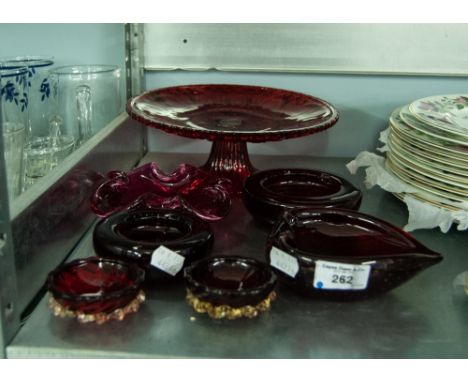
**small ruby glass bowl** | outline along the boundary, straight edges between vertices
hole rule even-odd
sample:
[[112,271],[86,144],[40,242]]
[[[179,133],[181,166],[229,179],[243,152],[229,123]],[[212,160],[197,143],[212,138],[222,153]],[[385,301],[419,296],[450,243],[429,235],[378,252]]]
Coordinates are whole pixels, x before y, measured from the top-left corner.
[[61,265],[49,274],[47,282],[47,287],[53,299],[53,304],[57,314],[63,316],[77,316],[82,322],[97,321],[101,323],[111,318],[121,319],[130,311],[134,311],[144,299],[141,295],[141,284],[144,278],[144,271],[136,265],[117,260],[92,258],[80,259]]
[[336,175],[322,171],[306,169],[272,169],[257,172],[247,178],[243,190],[243,200],[250,213],[259,221],[268,225],[274,224],[283,212],[296,208],[314,207],[325,208],[340,208],[358,210],[362,199],[362,193],[348,181]]
[[201,260],[186,268],[184,273],[187,284],[187,300],[198,313],[207,313],[213,318],[219,319],[224,318],[233,319],[243,317],[254,317],[264,311],[269,309],[271,302],[275,297],[274,289],[277,281],[277,277],[268,265],[254,259],[241,257],[215,257]]
[[319,297],[343,299],[368,297],[386,292],[404,283],[421,271],[441,261],[442,256],[426,247],[406,232],[382,220],[356,211],[335,209],[299,209],[286,212],[269,235],[266,248],[266,257],[283,282],[302,294]]
[[[93,237],[94,248],[98,256],[108,258],[114,258],[136,263],[146,271],[146,280],[151,282],[156,281],[166,281],[173,280],[173,276],[151,265],[152,257],[155,250],[162,246],[184,257],[184,267],[208,254],[213,244],[213,234],[209,224],[191,213],[182,210],[160,209],[148,209],[146,210],[134,210],[118,212],[100,221],[95,227]],[[182,276],[182,269],[175,276]]]

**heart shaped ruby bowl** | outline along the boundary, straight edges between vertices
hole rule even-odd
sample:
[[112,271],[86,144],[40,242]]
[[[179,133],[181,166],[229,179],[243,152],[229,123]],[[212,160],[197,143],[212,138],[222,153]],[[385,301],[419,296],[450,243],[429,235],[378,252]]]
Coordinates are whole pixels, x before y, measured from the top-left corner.
[[266,248],[266,256],[269,263],[275,270],[283,282],[302,294],[318,297],[347,299],[373,296],[390,290],[404,283],[423,270],[442,261],[442,256],[426,247],[406,232],[378,218],[355,211],[323,208],[294,210],[286,212],[270,233]]

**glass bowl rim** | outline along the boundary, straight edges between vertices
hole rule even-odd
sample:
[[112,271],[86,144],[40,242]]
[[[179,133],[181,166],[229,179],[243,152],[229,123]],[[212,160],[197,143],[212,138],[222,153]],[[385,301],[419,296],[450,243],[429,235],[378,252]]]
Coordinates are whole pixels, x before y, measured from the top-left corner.
[[54,64],[54,57],[45,55],[20,55],[16,56],[0,57],[0,69],[13,69],[23,67],[30,67],[35,68],[46,67],[50,66]]
[[78,65],[69,65],[61,66],[51,69],[50,72],[51,74],[60,75],[87,75],[91,74],[114,73],[120,73],[120,67],[116,65],[102,64],[82,64]]

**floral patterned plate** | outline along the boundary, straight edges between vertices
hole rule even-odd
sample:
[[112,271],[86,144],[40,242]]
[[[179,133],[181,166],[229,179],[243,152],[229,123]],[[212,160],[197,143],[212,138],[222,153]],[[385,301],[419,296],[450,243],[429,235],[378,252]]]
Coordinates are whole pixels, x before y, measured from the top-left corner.
[[437,129],[420,121],[420,120],[416,118],[410,113],[407,104],[399,109],[399,118],[394,117],[392,113],[391,121],[400,125],[404,124],[406,128],[412,131],[415,136],[425,141],[434,142],[443,147],[448,146],[462,146],[468,153],[468,141],[457,135]]
[[466,158],[468,158],[468,140],[467,142],[455,139],[451,137],[447,137],[433,133],[425,128],[421,128],[417,129],[403,121],[400,115],[401,107],[392,112],[390,118],[390,122],[398,131],[416,141],[445,150],[460,154]]
[[386,169],[393,175],[403,181],[410,184],[419,192],[416,193],[422,195],[426,198],[434,199],[456,208],[468,210],[468,200],[463,200],[446,192],[433,188],[424,184],[418,183],[415,179],[413,175],[403,171],[397,167],[395,165],[391,158],[387,157],[386,164]]
[[400,114],[401,120],[409,126],[424,133],[428,134],[431,138],[434,137],[440,140],[458,144],[468,146],[468,136],[463,135],[456,133],[444,130],[442,130],[423,122],[412,114],[409,109],[409,105],[404,105],[400,110]]
[[393,170],[402,180],[414,187],[418,187],[424,190],[445,198],[454,201],[468,203],[468,194],[463,192],[461,189],[457,189],[454,187],[447,186],[439,182],[431,180],[431,179],[417,172],[412,168],[404,164],[391,153],[387,154],[387,162],[389,162]]
[[403,142],[401,146],[408,148],[413,154],[437,161],[443,164],[448,164],[454,167],[462,169],[468,169],[468,155],[464,155],[461,153],[434,145],[426,144],[423,142],[416,140],[411,137],[406,135],[400,130],[391,124],[389,126],[391,135],[398,138],[401,142]]
[[438,176],[403,158],[394,152],[389,152],[387,156],[391,158],[394,163],[404,171],[405,171],[421,183],[428,185],[440,190],[450,193],[456,197],[467,198],[468,202],[468,185],[445,179],[443,179]]
[[417,118],[423,122],[442,130],[462,135],[468,139],[468,94],[457,94],[453,95],[442,95],[423,98],[412,102],[409,107],[409,111]]
[[468,166],[465,162],[463,166],[452,166],[448,160],[438,158],[437,155],[432,156],[428,153],[402,141],[399,137],[392,132],[390,132],[388,142],[390,149],[411,161],[427,167],[438,173],[442,174],[448,177],[453,177],[464,180],[462,181],[468,183]]
[[409,168],[415,172],[425,176],[436,181],[464,189],[468,192],[468,177],[459,176],[448,174],[443,171],[436,169],[431,166],[428,166],[420,162],[418,159],[401,152],[397,146],[391,144],[391,141],[389,141],[389,146],[391,146],[391,154],[395,156],[399,160]]

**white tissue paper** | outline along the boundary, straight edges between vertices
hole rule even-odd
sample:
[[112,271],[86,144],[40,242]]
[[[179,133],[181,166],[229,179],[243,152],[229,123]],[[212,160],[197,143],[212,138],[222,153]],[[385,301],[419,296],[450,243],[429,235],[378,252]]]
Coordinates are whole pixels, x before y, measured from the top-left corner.
[[[346,165],[351,174],[355,174],[360,167],[366,167],[366,176],[364,181],[366,188],[371,188],[376,185],[380,186],[383,190],[394,193],[405,193],[403,200],[408,209],[408,223],[403,228],[407,231],[413,231],[419,229],[428,229],[439,227],[442,232],[446,233],[454,223],[457,223],[457,228],[459,231],[468,229],[468,211],[463,210],[453,211],[425,203],[411,196],[411,194],[419,193],[417,189],[397,178],[387,171],[385,167],[385,158],[372,152],[365,151],[358,154],[357,157]],[[383,152],[388,151],[387,143],[388,139],[389,129],[385,129],[380,135],[379,139],[384,145],[376,150]]]

